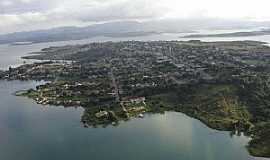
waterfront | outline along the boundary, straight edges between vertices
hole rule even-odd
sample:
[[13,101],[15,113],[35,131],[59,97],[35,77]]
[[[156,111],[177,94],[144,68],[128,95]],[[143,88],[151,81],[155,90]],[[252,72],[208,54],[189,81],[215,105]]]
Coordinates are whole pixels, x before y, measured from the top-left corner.
[[84,128],[80,121],[80,117],[83,112],[83,108],[68,108],[49,106],[43,106],[36,104],[31,100],[21,97],[16,97],[12,95],[16,90],[24,89],[35,86],[39,82],[25,82],[15,81],[11,82],[3,81],[0,84],[0,95],[1,99],[0,112],[0,126],[1,132],[0,159],[10,160],[15,159],[20,155],[20,159],[25,160],[37,159],[41,160],[54,159],[94,159],[98,160],[105,159],[142,159],[174,159],[193,160],[226,159],[245,160],[249,158],[248,153],[245,148],[248,138],[243,136],[236,136],[230,137],[230,132],[221,132],[210,129],[197,120],[188,117],[180,113],[168,112],[163,115],[158,114],[152,115],[148,115],[143,119],[136,119],[126,122],[122,122],[119,126],[115,127],[109,126],[105,128]]
[[[20,159],[98,159],[135,159],[190,159],[194,160],[199,159],[227,159],[244,160],[253,158],[248,155],[245,146],[248,142],[248,137],[242,136],[235,136],[231,137],[229,132],[221,132],[210,129],[197,120],[188,117],[180,113],[168,112],[163,115],[158,114],[152,115],[148,115],[143,119],[135,119],[128,122],[122,122],[119,126],[115,127],[110,126],[106,128],[84,128],[80,122],[80,118],[83,113],[83,108],[68,108],[49,106],[44,106],[36,104],[30,99],[12,96],[15,91],[37,86],[38,82],[0,81],[0,98],[1,102],[0,109],[1,119],[0,124],[1,134],[0,159],[13,160],[20,154]],[[63,42],[38,44],[21,46],[5,46],[1,51],[1,67],[6,69],[8,64],[17,65],[23,62],[18,58],[28,52],[38,51],[43,48],[53,45],[60,45],[78,43],[86,43],[91,40],[85,40],[87,41]],[[100,41],[107,41],[101,38]],[[10,54],[14,55],[13,59]]]

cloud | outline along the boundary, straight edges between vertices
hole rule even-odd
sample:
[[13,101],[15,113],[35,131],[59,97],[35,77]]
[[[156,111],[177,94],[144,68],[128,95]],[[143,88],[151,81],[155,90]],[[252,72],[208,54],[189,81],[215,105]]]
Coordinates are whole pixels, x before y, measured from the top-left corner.
[[0,6],[5,7],[12,6],[13,4],[13,2],[12,1],[4,0],[0,2]]
[[27,12],[46,12],[56,7],[60,4],[60,0],[21,0],[1,0],[0,5],[0,14],[17,14],[17,15],[26,13]]
[[41,28],[48,28],[57,26],[76,25],[81,25],[111,21],[128,20],[138,20],[142,21],[162,19],[203,19],[214,18],[212,19],[238,20],[265,21],[270,20],[270,15],[268,9],[270,2],[269,0],[262,0],[258,1],[248,0],[200,0],[202,1],[194,0],[0,0],[0,32],[10,32],[20,30],[29,30]]
[[[29,30],[41,28],[47,28],[65,25],[75,24],[79,25],[91,23],[112,21],[125,20],[141,20],[157,18],[162,16],[165,8],[152,4],[152,0],[132,0],[134,1],[126,0],[93,0],[89,1],[85,0],[70,0],[66,1],[54,0],[47,0],[45,4],[39,4],[37,0],[14,0],[9,2],[10,6],[6,8],[5,14],[0,15],[0,31],[5,32],[11,32],[6,28],[8,25],[10,30],[17,30],[18,28],[21,30]],[[5,6],[0,4],[3,8]],[[23,5],[22,3],[27,3]],[[159,0],[155,1],[158,2]]]
[[158,4],[158,0],[154,3],[150,3],[153,1],[145,0],[135,0],[131,1],[127,0],[119,0],[117,1],[115,0],[114,3],[110,3],[110,1],[104,1],[98,5],[89,5],[81,6],[80,10],[73,12],[75,16],[75,18],[77,18],[83,21],[100,21],[121,20],[125,20],[136,19],[141,20],[162,17],[164,12],[166,9],[162,7],[155,4]]
[[19,0],[23,3],[29,3],[33,2],[33,0]]

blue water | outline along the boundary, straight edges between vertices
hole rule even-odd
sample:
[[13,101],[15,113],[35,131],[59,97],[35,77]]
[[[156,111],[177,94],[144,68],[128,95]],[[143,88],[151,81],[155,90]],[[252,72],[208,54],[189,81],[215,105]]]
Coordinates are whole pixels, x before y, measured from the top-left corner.
[[[134,119],[127,122],[121,122],[119,126],[115,127],[109,126],[105,128],[84,128],[80,121],[81,116],[84,112],[83,108],[69,108],[39,105],[27,98],[14,96],[13,93],[18,90],[33,88],[41,82],[0,81],[0,160],[57,160],[61,159],[68,160],[109,160],[190,160],[244,160],[255,159],[248,154],[245,147],[250,139],[244,136],[235,136],[231,137],[229,132],[222,132],[211,129],[206,126],[199,121],[180,113],[170,112],[163,114],[148,115],[143,119]],[[45,43],[23,46],[14,46],[4,45],[0,46],[0,68],[6,68],[10,65],[16,66],[22,63],[19,57],[29,52],[37,51],[43,48],[53,45],[59,45],[90,42],[95,40],[91,40],[49,43]],[[101,42],[107,39],[100,38]]]
[[80,117],[83,113],[83,108],[69,108],[49,106],[42,106],[37,104],[33,101],[23,97],[16,97],[12,95],[15,91],[34,87],[39,82],[1,81],[0,86],[0,159],[7,160],[13,160],[17,159],[24,160],[56,160],[60,159],[71,160],[77,159],[84,160],[88,159],[95,160],[105,160],[109,159],[118,160],[143,160],[147,159],[162,160],[166,159],[175,160],[217,160],[247,160],[249,157],[245,148],[248,138],[243,136],[237,137],[231,137],[229,132],[221,132],[210,129],[197,120],[191,118],[180,113],[168,112],[164,114],[147,115],[144,119],[134,119],[127,122],[122,122],[119,126],[115,127],[110,126],[106,128],[84,128],[80,121]]

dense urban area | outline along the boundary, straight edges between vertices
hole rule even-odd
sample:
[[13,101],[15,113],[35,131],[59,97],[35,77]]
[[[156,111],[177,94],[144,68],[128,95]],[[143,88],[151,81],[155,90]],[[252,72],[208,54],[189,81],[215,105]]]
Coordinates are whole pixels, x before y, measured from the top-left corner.
[[178,111],[200,120],[212,128],[220,130],[229,130],[236,134],[243,132],[251,136],[253,140],[249,141],[248,150],[252,155],[257,156],[270,157],[270,48],[261,42],[251,41],[217,42],[203,42],[195,40],[191,41],[159,41],[143,42],[135,41],[94,43],[82,45],[73,45],[45,48],[41,52],[29,54],[25,59],[34,59],[43,61],[32,64],[25,64],[16,68],[11,67],[6,71],[0,71],[0,78],[7,80],[43,80],[47,83],[25,91],[17,91],[17,95],[31,98],[41,105],[82,106],[85,110],[81,118],[84,127],[94,127],[110,125],[117,125],[119,121],[124,121],[134,118],[143,118],[145,114],[160,113],[167,111]]

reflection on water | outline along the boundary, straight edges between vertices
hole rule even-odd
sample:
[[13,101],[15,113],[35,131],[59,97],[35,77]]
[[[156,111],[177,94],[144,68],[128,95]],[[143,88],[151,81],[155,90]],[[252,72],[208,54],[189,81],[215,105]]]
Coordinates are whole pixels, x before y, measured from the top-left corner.
[[245,148],[249,138],[242,136],[235,136],[231,137],[229,132],[221,132],[210,129],[197,120],[188,117],[180,113],[168,112],[162,115],[160,114],[148,115],[143,119],[136,119],[126,122],[121,122],[117,127],[109,126],[105,128],[84,128],[80,122],[80,118],[84,110],[81,108],[68,108],[48,106],[42,106],[29,99],[22,97],[16,97],[12,95],[15,91],[25,89],[36,86],[40,82],[0,81],[0,143],[0,159],[11,160],[17,159],[19,154],[21,160],[27,160],[70,159],[78,159],[82,160],[86,159],[99,160],[112,159],[123,160],[130,159],[135,160],[142,159],[146,159],[165,160],[163,159],[178,160],[224,160],[246,160],[250,158]]
[[[56,160],[60,159],[71,160],[77,159],[106,160],[110,159],[115,160],[149,160],[153,159],[158,160],[165,160],[163,159],[175,160],[246,160],[255,158],[249,156],[245,146],[249,139],[244,136],[233,136],[228,132],[221,132],[210,129],[200,122],[184,115],[180,113],[168,112],[163,115],[158,114],[148,115],[143,119],[136,119],[126,122],[121,122],[117,127],[109,126],[105,128],[84,128],[80,121],[84,111],[82,108],[68,108],[48,106],[42,106],[29,99],[22,97],[16,97],[12,94],[18,90],[28,89],[39,84],[41,82],[0,81],[0,159],[7,160],[21,159],[22,160]],[[8,68],[9,65],[18,65],[23,62],[19,57],[24,55],[29,52],[34,52],[46,47],[69,44],[86,43],[96,41],[106,41],[110,40],[114,41],[127,40],[187,40],[185,39],[180,39],[178,35],[154,35],[146,37],[120,38],[115,39],[103,37],[99,37],[87,40],[63,42],[45,43],[21,46],[0,45],[0,68]],[[258,40],[270,42],[270,36],[262,36],[258,37],[252,37],[252,40]],[[202,40],[212,41],[221,40],[228,40],[223,38],[202,38]],[[234,38],[229,40],[247,40],[249,37],[238,39]]]

